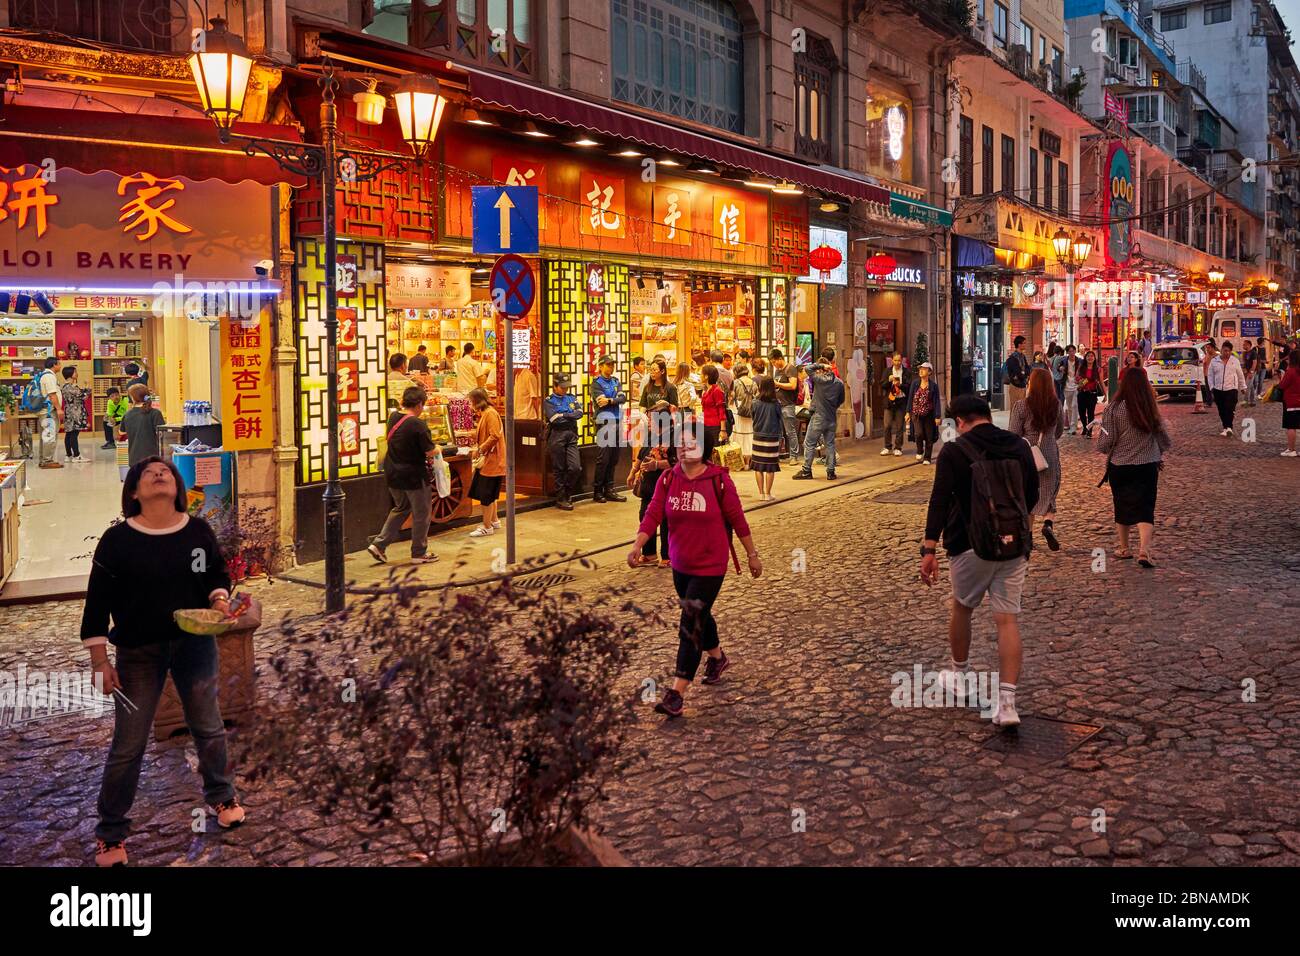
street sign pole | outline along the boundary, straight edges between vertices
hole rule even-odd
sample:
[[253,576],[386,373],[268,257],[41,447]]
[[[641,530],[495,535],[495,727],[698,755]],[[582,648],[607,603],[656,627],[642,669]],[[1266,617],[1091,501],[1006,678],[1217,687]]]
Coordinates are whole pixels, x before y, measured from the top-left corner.
[[513,367],[514,323],[513,317],[508,314],[502,314],[505,321],[505,398],[506,412],[505,421],[506,463],[506,540],[507,546],[506,561],[512,569],[516,560],[516,538],[515,515],[516,493],[515,489],[516,469],[515,442],[515,411],[514,394],[515,388]]

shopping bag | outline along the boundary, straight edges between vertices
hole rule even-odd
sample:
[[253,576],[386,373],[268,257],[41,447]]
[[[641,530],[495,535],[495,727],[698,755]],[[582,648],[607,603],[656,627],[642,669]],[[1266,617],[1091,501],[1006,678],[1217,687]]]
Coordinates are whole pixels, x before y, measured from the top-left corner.
[[448,498],[451,493],[451,482],[450,467],[440,453],[432,459],[431,466],[436,494],[440,498]]
[[1278,383],[1274,383],[1269,390],[1263,401],[1268,402],[1281,402],[1283,399],[1282,389]]
[[713,452],[713,462],[718,465],[730,471],[739,471],[744,470],[743,455],[739,444],[734,442],[729,442],[715,446]]

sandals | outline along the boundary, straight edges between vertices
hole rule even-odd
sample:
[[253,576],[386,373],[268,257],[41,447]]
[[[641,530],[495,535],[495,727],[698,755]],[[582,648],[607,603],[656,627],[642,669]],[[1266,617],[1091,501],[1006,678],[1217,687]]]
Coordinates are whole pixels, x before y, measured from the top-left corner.
[[1154,569],[1155,565],[1146,551],[1140,551],[1138,554],[1137,561],[1138,565],[1144,568],[1150,569]]
[[1128,560],[1134,558],[1132,553],[1129,549],[1121,548],[1114,548],[1113,555],[1116,559],[1123,560]]

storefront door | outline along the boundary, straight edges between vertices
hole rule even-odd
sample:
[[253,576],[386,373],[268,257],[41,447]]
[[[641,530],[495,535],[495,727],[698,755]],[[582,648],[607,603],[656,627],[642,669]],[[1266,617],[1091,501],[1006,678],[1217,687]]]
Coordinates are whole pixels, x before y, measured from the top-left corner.
[[976,325],[975,330],[975,350],[973,360],[974,391],[988,401],[993,408],[999,407],[1003,390],[1002,377],[1002,356],[1004,352],[1003,329],[1003,306],[997,303],[977,302],[975,306]]

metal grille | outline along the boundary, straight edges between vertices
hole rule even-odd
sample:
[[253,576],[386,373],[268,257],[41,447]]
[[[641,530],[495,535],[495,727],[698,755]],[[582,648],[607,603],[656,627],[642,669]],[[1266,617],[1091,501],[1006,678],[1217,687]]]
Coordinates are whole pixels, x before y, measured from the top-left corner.
[[1044,765],[1060,762],[1070,753],[1081,746],[1101,731],[1102,726],[1067,722],[1046,718],[1022,716],[1020,726],[1012,731],[998,732],[985,743],[982,748],[1020,758],[1017,762]]
[[[55,33],[133,49],[163,52],[188,49],[190,24],[186,0],[9,0],[9,25],[16,28]],[[223,11],[213,9],[212,16]]]
[[576,579],[575,575],[559,572],[534,575],[514,582],[516,588],[528,590],[546,590],[570,583]]

